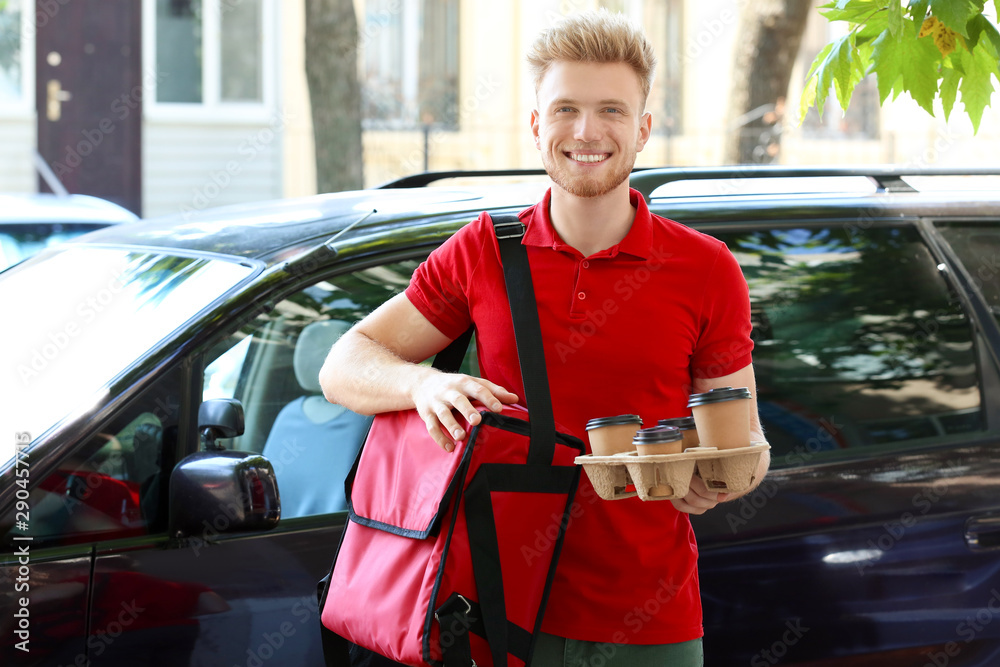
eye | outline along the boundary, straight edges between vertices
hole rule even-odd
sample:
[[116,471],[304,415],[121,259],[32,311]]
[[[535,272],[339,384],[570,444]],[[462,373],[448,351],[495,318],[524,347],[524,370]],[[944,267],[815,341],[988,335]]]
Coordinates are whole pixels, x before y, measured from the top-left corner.
[[611,107],[605,109],[606,112],[618,114],[623,113],[622,109],[618,108]]

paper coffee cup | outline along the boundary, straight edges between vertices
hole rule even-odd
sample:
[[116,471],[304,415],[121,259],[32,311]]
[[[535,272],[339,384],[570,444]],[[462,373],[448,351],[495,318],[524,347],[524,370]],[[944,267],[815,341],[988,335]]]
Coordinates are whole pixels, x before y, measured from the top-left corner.
[[722,387],[698,394],[693,394],[689,397],[688,406],[692,410],[701,446],[731,449],[750,445],[750,402],[751,394],[747,388]]
[[686,450],[690,448],[699,446],[700,442],[695,420],[692,416],[678,418],[662,419],[658,421],[658,426],[669,426],[677,428],[681,431],[683,437],[682,444],[682,449]]
[[590,442],[592,455],[605,456],[635,451],[632,441],[635,434],[641,427],[642,421],[639,415],[628,414],[616,416],[591,419],[587,423],[586,428]]
[[678,428],[671,426],[659,426],[638,430],[633,438],[633,442],[639,456],[643,456],[681,453],[683,449],[683,434]]

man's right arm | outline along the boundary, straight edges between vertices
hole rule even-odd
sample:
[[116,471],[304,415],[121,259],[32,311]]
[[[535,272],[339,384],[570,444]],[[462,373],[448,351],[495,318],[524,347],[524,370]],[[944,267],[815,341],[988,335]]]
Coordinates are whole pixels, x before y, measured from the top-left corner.
[[502,403],[516,403],[517,395],[487,380],[457,373],[446,373],[419,364],[446,347],[451,341],[428,320],[404,294],[399,294],[378,308],[341,337],[332,348],[320,372],[320,382],[326,399],[361,414],[371,414],[415,408],[425,422],[428,432],[439,445],[449,451],[467,435],[452,410],[462,415],[473,426],[481,418],[472,401],[477,401],[491,410],[500,411]]

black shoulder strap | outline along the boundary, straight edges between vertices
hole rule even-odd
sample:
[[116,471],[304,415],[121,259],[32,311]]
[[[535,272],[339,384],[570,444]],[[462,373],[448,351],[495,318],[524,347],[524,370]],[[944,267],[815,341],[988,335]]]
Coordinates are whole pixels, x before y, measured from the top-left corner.
[[432,363],[434,368],[445,372],[457,372],[460,368],[470,343],[475,327],[471,327],[453,341],[436,355]]
[[531,444],[527,463],[551,465],[555,449],[555,426],[548,383],[539,318],[526,247],[522,244],[525,228],[516,215],[492,215],[493,227],[497,237],[504,271],[506,289],[511,310],[516,344],[525,392],[525,401],[529,416]]

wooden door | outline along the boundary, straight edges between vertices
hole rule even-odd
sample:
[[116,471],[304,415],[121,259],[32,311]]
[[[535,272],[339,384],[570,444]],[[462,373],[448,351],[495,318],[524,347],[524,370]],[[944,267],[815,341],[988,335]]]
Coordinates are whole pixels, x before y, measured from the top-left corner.
[[[115,202],[141,215],[141,133],[144,90],[141,57],[141,2],[134,0],[38,0],[37,9],[36,67],[37,77],[36,95],[39,153],[69,192],[98,196]],[[39,191],[52,192],[44,180],[40,178]]]

